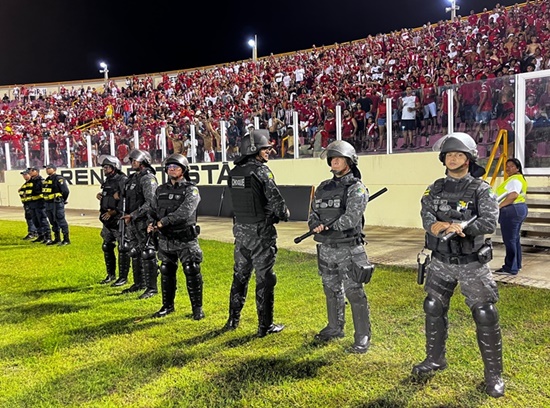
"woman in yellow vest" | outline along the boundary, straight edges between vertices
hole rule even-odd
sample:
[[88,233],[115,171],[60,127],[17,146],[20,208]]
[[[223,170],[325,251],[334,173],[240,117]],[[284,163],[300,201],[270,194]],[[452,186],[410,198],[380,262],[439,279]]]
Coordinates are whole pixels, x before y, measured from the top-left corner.
[[501,268],[494,272],[498,274],[517,275],[522,266],[522,252],[520,242],[520,232],[522,224],[527,216],[528,210],[525,200],[526,199],[527,183],[523,175],[521,162],[515,158],[507,159],[506,166],[506,172],[509,176],[504,182],[497,187],[496,192],[498,198],[505,193],[508,195],[499,203],[499,220],[501,231],[506,253],[505,257],[504,264]]

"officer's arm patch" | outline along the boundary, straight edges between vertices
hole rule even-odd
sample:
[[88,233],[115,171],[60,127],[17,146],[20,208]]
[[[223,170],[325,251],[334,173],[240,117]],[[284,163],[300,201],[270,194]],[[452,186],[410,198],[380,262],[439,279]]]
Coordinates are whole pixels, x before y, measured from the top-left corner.
[[193,196],[197,196],[199,192],[197,187],[193,187],[191,193]]
[[423,196],[427,196],[429,195],[431,190],[430,191],[430,187],[428,187],[423,194]]

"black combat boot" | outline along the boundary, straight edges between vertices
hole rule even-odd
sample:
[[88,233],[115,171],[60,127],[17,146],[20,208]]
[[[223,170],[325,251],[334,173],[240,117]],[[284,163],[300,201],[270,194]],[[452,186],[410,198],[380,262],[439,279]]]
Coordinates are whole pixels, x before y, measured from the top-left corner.
[[46,243],[46,245],[51,246],[51,245],[55,245],[61,242],[60,232],[59,231],[54,233],[54,238],[53,242],[51,239],[50,241]]
[[366,296],[362,288],[354,288],[348,290],[347,296],[351,306],[354,328],[354,344],[349,348],[349,352],[361,354],[366,353],[370,345],[371,334],[370,313]]
[[119,252],[118,258],[119,268],[119,278],[110,286],[114,287],[118,287],[127,284],[127,279],[129,271],[130,265],[130,258],[127,252]]
[[314,340],[322,342],[327,342],[335,339],[344,337],[345,313],[345,306],[344,299],[338,299],[333,292],[327,288],[324,288],[325,290],[327,311],[328,325],[315,335]]
[[241,318],[241,312],[243,308],[246,296],[246,295],[242,295],[242,290],[246,294],[247,288],[246,282],[243,287],[239,288],[234,282],[231,286],[231,291],[229,294],[229,317],[222,330],[227,331],[231,330],[235,330],[239,325]]
[[40,234],[33,240],[31,241],[34,243],[41,243],[45,241],[47,236],[47,234]]
[[116,257],[114,251],[115,246],[114,243],[108,243],[104,242],[102,247],[104,254],[104,260],[107,272],[107,276],[101,282],[100,280],[100,284],[107,284],[116,280]]
[[501,330],[500,330],[498,314],[493,304],[485,304],[475,309],[473,312],[474,319],[476,323],[476,332],[478,344],[484,365],[485,392],[492,397],[497,398],[504,396],[505,386],[502,376],[503,367]]
[[162,306],[160,310],[156,312],[153,316],[155,318],[159,318],[164,317],[171,313],[175,311],[174,303],[176,290],[176,279],[175,274],[161,274],[161,280]]
[[53,241],[52,241],[51,237],[51,233],[48,233],[44,235],[44,240],[41,242],[46,245],[51,245]]
[[438,370],[444,370],[447,366],[445,355],[446,351],[445,345],[447,337],[447,316],[446,310],[442,316],[434,316],[426,314],[425,326],[426,344],[426,359],[413,367],[412,374],[417,375],[428,375]]
[[60,246],[65,246],[70,244],[69,232],[64,232],[63,235],[63,240],[56,245]]
[[142,267],[142,261],[141,256],[137,255],[139,256],[132,258],[132,270],[134,282],[129,288],[123,290],[121,294],[132,293],[137,292],[145,289],[144,277]]
[[186,276],[186,284],[190,301],[192,308],[192,316],[194,320],[202,320],[205,316],[202,308],[203,298],[203,280],[200,268],[200,264],[196,263],[192,263],[184,265],[184,272]]
[[147,299],[157,294],[158,292],[157,279],[158,281],[158,266],[156,257],[154,258],[145,260],[144,258],[142,261],[142,265],[143,269],[144,279],[146,286],[145,292],[139,296],[139,299]]
[[26,240],[32,240],[36,239],[38,235],[35,233],[29,233],[24,237],[21,239]]
[[262,338],[269,334],[278,333],[282,331],[285,326],[281,324],[274,324],[273,321],[274,297],[274,287],[266,287],[264,290],[264,298],[257,302],[258,316],[259,324],[257,333],[257,337]]

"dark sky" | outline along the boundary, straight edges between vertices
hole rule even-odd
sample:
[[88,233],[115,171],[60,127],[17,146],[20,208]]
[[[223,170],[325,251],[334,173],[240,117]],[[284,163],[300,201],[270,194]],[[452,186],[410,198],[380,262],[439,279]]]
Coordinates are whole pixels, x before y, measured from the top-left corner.
[[[220,3],[212,1],[153,1],[147,2],[79,0],[0,0],[0,26],[2,35],[0,41],[0,85],[26,84],[100,78],[99,61],[108,63],[110,77],[123,77],[135,74],[156,73],[226,63],[250,58],[253,52],[246,41],[258,35],[258,57],[310,48],[314,44],[318,46],[361,39],[370,34],[385,33],[402,28],[415,28],[425,23],[448,19],[451,15],[444,9],[450,6],[449,0],[371,0],[367,1],[337,0],[323,0],[227,1]],[[498,2],[481,0],[456,0],[460,9],[457,14],[468,15],[470,10],[481,12],[485,6],[491,10]],[[513,5],[517,1],[500,1],[501,6]]]

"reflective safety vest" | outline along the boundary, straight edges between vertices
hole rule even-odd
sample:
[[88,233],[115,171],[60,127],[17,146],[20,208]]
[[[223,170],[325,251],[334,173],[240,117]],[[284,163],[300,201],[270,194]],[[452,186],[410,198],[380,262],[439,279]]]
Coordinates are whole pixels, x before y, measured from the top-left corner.
[[25,183],[24,183],[18,191],[20,196],[21,200],[22,203],[26,203],[32,200],[32,191],[33,183],[31,179],[30,179]]
[[497,188],[495,192],[498,197],[507,192],[506,185],[513,180],[517,180],[521,183],[522,187],[521,186],[521,191],[518,195],[518,197],[514,200],[513,204],[524,203],[526,199],[527,183],[522,174],[516,174],[509,177],[501,184]]

